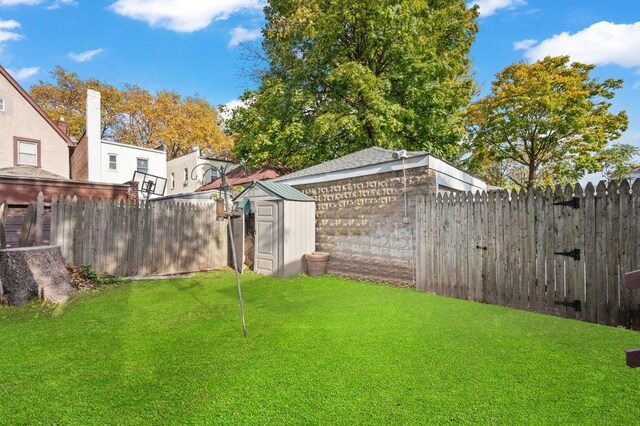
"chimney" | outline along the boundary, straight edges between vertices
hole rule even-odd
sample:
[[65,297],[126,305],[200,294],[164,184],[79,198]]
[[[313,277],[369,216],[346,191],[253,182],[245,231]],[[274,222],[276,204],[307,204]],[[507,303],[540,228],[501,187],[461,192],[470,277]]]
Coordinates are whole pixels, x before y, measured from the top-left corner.
[[88,181],[102,182],[101,157],[101,93],[90,89],[87,90],[86,105],[86,128],[87,150]]
[[57,123],[58,128],[66,135],[68,134],[68,126],[64,116],[61,116]]

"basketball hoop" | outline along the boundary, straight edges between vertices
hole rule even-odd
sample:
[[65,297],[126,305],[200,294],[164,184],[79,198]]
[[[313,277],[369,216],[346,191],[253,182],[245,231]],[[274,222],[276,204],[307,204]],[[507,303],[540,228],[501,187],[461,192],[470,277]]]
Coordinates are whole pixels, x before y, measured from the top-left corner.
[[144,197],[147,201],[152,195],[157,196],[163,196],[165,192],[166,188],[167,179],[162,177],[138,171],[135,171],[133,177],[132,181],[138,182],[139,191]]

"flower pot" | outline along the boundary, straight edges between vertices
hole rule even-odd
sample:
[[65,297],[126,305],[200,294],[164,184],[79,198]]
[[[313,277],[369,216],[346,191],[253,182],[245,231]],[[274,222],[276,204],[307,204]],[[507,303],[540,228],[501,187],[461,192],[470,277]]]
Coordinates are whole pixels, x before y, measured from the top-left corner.
[[317,276],[325,274],[327,271],[328,262],[331,254],[324,252],[314,252],[305,254],[305,258],[307,265],[307,271],[308,275],[313,276]]

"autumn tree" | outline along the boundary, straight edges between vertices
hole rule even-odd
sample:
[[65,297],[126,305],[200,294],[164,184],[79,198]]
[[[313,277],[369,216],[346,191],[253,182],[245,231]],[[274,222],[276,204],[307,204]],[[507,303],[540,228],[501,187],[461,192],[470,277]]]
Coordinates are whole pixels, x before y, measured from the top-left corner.
[[206,154],[225,157],[229,157],[232,149],[232,139],[221,130],[219,126],[221,119],[217,110],[206,101],[197,97],[183,97],[176,92],[170,91],[159,91],[154,95],[146,90],[136,86],[126,85],[123,96],[122,118],[118,127],[114,134],[115,139],[122,142],[152,147],[164,144],[168,158],[173,158],[190,151],[194,145],[200,146]]
[[248,107],[236,109],[226,126],[236,137],[236,153],[250,163],[302,167],[372,146],[430,151],[448,158],[456,157],[464,128],[460,113],[472,98],[473,82],[469,75],[468,53],[476,32],[476,9],[467,9],[465,0],[271,0],[265,8],[266,23],[262,48],[268,66],[256,74],[260,76],[259,89],[245,92],[242,99]]
[[197,97],[185,97],[173,91],[160,91],[154,94],[135,85],[125,84],[121,89],[95,79],[82,80],[76,73],[69,72],[58,66],[51,72],[52,82],[41,81],[31,88],[31,95],[54,120],[64,116],[68,124],[69,134],[79,140],[85,130],[86,90],[91,89],[101,92],[102,122],[102,137],[113,139],[119,142],[147,147],[165,146],[169,159],[191,151],[194,145],[200,146],[207,155],[229,157],[233,146],[233,139],[222,131],[219,126],[221,119],[217,110],[204,99]]
[[485,170],[491,170],[492,164],[501,163],[506,172],[503,183],[495,180],[490,183],[530,188],[536,185],[576,181],[587,172],[602,171],[604,154],[609,142],[619,138],[629,123],[624,110],[616,114],[610,111],[610,101],[622,84],[622,80],[608,79],[601,82],[589,75],[595,66],[570,61],[569,56],[551,57],[529,64],[523,62],[511,65],[496,75],[490,94],[474,103],[468,110],[467,123],[471,156],[466,161],[467,166],[482,175]]
[[122,92],[113,86],[96,79],[90,79],[84,80],[80,79],[77,73],[67,71],[60,66],[56,66],[49,74],[53,82],[46,82],[41,80],[30,88],[30,95],[45,111],[51,117],[56,121],[64,117],[67,123],[69,135],[79,140],[85,130],[86,93],[87,89],[92,89],[100,92],[102,101],[102,137],[109,137],[117,126],[122,102]]

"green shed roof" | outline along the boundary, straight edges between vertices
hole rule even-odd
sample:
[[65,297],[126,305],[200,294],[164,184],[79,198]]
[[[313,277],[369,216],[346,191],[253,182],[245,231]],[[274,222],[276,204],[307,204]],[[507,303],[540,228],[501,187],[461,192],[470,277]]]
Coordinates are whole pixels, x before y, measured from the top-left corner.
[[[315,200],[311,197],[292,187],[288,185],[274,182],[272,181],[255,181],[253,185],[247,189],[247,190],[253,186],[258,185],[267,191],[272,193],[277,196],[283,199],[291,201],[308,202],[314,202]],[[246,190],[237,196],[236,199],[240,198]]]

